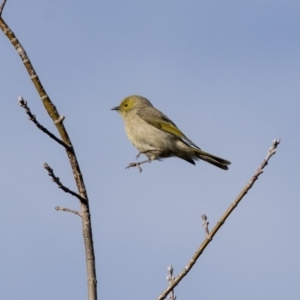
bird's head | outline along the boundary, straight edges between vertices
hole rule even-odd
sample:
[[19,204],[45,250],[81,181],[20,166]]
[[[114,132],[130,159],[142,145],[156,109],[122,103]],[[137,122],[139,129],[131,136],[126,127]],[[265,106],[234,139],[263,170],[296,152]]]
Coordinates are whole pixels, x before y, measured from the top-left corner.
[[129,96],[122,100],[122,101],[119,106],[113,108],[110,110],[116,110],[120,113],[123,118],[131,111],[138,108],[142,108],[150,106],[152,106],[152,103],[151,105],[150,101],[143,97],[135,95],[131,95],[133,96]]

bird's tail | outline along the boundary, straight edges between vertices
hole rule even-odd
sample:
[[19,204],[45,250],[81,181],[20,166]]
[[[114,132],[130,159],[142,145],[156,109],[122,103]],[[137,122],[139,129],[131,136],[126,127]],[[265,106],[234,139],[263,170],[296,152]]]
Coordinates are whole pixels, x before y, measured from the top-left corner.
[[200,159],[205,161],[220,168],[224,170],[228,170],[228,165],[232,164],[231,163],[230,161],[224,159],[208,153],[203,151],[199,149],[199,151],[197,148],[197,155]]

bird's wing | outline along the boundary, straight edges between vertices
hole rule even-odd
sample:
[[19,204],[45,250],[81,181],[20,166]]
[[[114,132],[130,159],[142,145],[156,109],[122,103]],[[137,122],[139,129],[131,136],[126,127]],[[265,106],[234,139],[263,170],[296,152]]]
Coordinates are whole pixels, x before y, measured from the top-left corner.
[[198,149],[201,149],[196,145],[181,132],[174,123],[170,120],[164,115],[163,116],[159,116],[164,120],[160,120],[148,118],[143,117],[142,119],[153,126],[165,132],[169,133],[173,135],[177,138],[181,140],[187,144],[194,147]]

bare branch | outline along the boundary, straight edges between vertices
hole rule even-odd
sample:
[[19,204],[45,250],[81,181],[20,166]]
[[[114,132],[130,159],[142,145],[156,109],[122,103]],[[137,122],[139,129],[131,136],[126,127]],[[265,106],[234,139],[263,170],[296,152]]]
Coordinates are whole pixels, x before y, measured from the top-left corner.
[[66,153],[68,157],[76,184],[77,185],[78,193],[83,200],[80,204],[81,208],[80,210],[82,217],[82,228],[84,244],[88,279],[87,283],[88,287],[88,300],[97,300],[97,284],[95,262],[95,256],[92,233],[91,221],[91,217],[87,192],[86,190],[84,181],[77,158],[67,131],[62,121],[59,113],[55,106],[46,92],[29,58],[24,48],[13,32],[3,19],[0,16],[0,28],[7,37],[21,58],[23,64],[26,69],[33,84],[36,89],[45,108],[49,116],[53,121],[63,142],[71,147],[66,149]]
[[164,291],[161,294],[156,300],[164,300],[167,296],[179,283],[188,273],[196,262],[207,246],[212,240],[212,239],[217,232],[224,223],[229,216],[237,206],[239,203],[251,188],[260,175],[262,174],[264,169],[267,165],[269,160],[276,152],[277,147],[280,143],[280,139],[278,140],[274,140],[272,145],[269,149],[266,157],[261,164],[259,168],[258,168],[253,176],[243,189],[238,196],[230,206],[214,227],[211,232],[205,239],[201,245],[188,263],[178,276],[174,279],[173,283]]
[[3,1],[0,7],[0,17],[1,17],[5,4],[6,4],[6,0],[3,0]]
[[80,217],[82,217],[80,212],[78,212],[78,211],[63,207],[57,206],[54,208],[58,211],[64,211],[73,213],[79,216]]
[[56,183],[58,186],[60,188],[65,192],[70,194],[78,198],[81,202],[85,203],[86,201],[86,199],[85,199],[75,192],[66,187],[61,183],[59,178],[55,176],[55,175],[52,168],[46,163],[44,163],[43,167],[48,171],[48,175],[52,178],[52,181]]
[[[26,113],[29,117],[29,120],[33,122],[37,127],[39,129],[45,133],[51,138],[61,145],[67,149],[67,150],[72,151],[73,147],[69,145],[64,142],[58,138],[47,129],[38,122],[35,115],[31,113],[31,111],[27,104],[27,101],[23,99],[24,98],[20,96],[19,99],[19,105],[24,108]],[[65,117],[63,116],[62,116],[63,118]],[[59,118],[58,120],[60,120]]]

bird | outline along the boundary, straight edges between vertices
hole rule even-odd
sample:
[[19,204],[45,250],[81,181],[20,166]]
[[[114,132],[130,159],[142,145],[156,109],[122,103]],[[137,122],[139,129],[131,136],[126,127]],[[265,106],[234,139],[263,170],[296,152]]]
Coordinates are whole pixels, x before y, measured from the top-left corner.
[[134,146],[139,150],[136,159],[142,154],[146,155],[147,160],[139,162],[137,161],[129,164],[126,168],[137,167],[140,172],[142,171],[140,165],[144,163],[171,157],[177,157],[195,165],[195,161],[200,159],[224,170],[228,170],[228,166],[232,163],[227,160],[211,154],[202,150],[193,142],[164,114],[153,106],[149,100],[144,97],[137,95],[132,95],[123,99],[119,106],[111,108],[120,114],[124,121],[126,134]]

